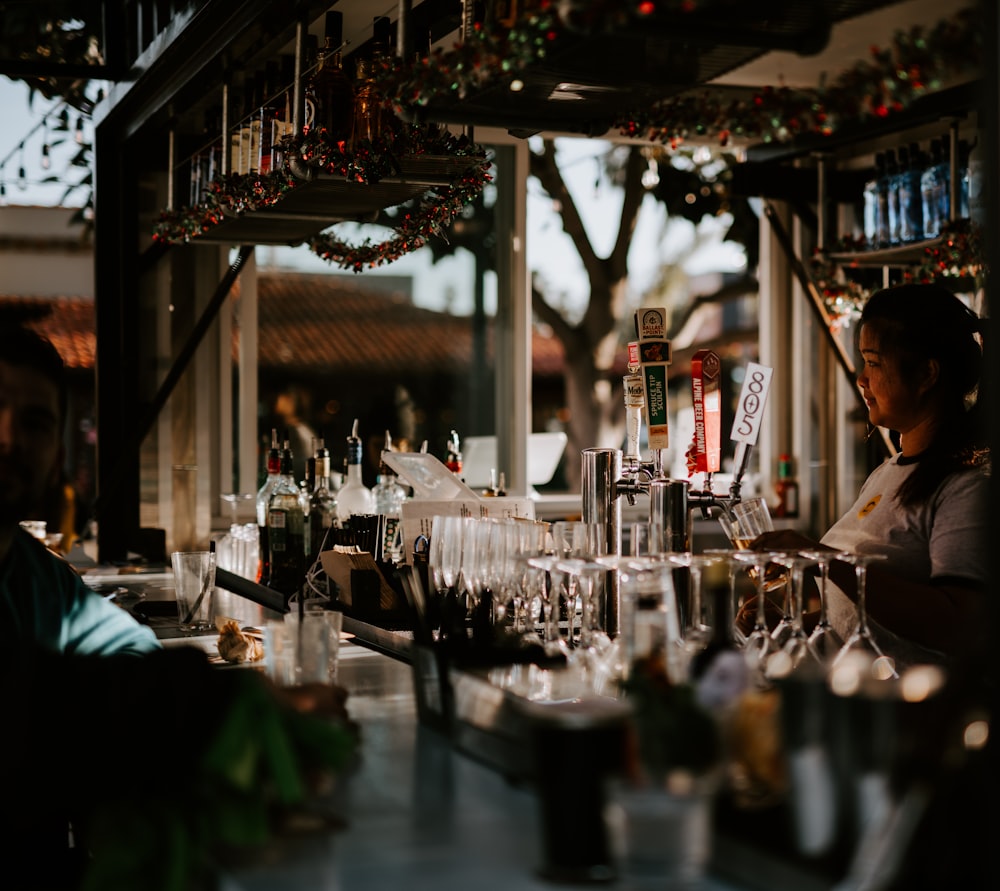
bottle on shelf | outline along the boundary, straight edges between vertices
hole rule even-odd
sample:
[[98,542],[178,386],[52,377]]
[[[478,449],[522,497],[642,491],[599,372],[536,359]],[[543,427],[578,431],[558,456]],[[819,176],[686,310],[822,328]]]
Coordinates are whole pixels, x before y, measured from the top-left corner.
[[[373,493],[376,513],[384,517],[383,526],[382,559],[387,562],[397,563],[402,556],[401,549],[400,525],[403,504],[407,499],[407,493],[399,483],[396,475],[384,460],[380,464],[380,470]],[[384,454],[392,450],[392,439],[388,429],[385,433]]]
[[889,179],[886,168],[886,158],[885,153],[876,153],[877,210],[876,221],[876,234],[874,246],[878,248],[883,248],[889,245],[890,232],[889,217]]
[[279,479],[271,495],[267,518],[270,559],[270,574],[269,587],[282,593],[287,601],[302,588],[306,567],[305,520],[300,489],[295,480],[292,449],[287,438],[281,451]]
[[390,21],[388,17],[382,16],[374,18],[373,29],[373,50],[368,56],[357,59],[354,90],[354,112],[352,132],[352,145],[356,147],[364,142],[373,143],[377,142],[382,133],[384,99],[379,90],[376,78],[382,66],[387,63],[390,52]]
[[958,144],[958,158],[956,174],[958,182],[957,207],[957,219],[967,219],[970,215],[969,192],[969,178],[970,160],[975,144],[971,145],[967,140],[961,140]]
[[243,108],[243,101],[239,93],[234,91],[230,101],[229,131],[227,138],[229,151],[228,164],[228,174],[236,174],[240,173],[242,134],[242,129],[240,124]]
[[330,488],[329,461],[329,452],[326,448],[324,439],[321,435],[317,440],[314,455],[314,487],[310,495],[307,519],[309,559],[313,561],[319,556],[330,528],[336,524],[337,516],[337,498]]
[[347,441],[346,479],[337,494],[337,520],[342,526],[354,515],[370,515],[375,513],[374,494],[364,485],[362,473],[362,442],[358,435],[358,420],[354,419],[352,432]]
[[259,132],[258,149],[256,157],[256,166],[259,173],[264,174],[270,173],[272,168],[273,144],[275,133],[276,118],[278,111],[276,94],[278,87],[279,74],[278,63],[274,61],[267,61],[265,69],[259,114]]
[[887,201],[888,238],[886,246],[894,246],[900,243],[899,183],[899,168],[895,152],[889,150],[885,154]]
[[267,516],[271,495],[279,479],[280,469],[280,454],[277,430],[272,427],[271,434],[271,445],[266,456],[266,477],[256,496],[256,510],[259,538],[259,567],[256,581],[262,585],[267,585],[270,577],[270,561],[267,520]]
[[314,103],[315,125],[326,132],[327,139],[332,142],[350,144],[354,122],[354,85],[343,68],[341,49],[343,42],[343,13],[335,11],[326,13],[325,26],[325,44],[318,56],[317,65],[309,84],[309,92]]
[[879,170],[877,166],[866,181],[863,188],[863,218],[862,225],[865,242],[869,249],[877,247],[878,243],[878,227],[879,199],[878,186]]
[[[940,234],[942,221],[941,212],[942,167],[943,151],[940,140],[935,139],[930,142],[930,151],[920,178],[924,238],[935,238]],[[944,170],[944,181],[947,182],[947,172]]]
[[281,91],[274,103],[274,115],[272,126],[270,170],[280,171],[284,165],[284,138],[293,134],[294,126],[294,113],[293,115],[295,58],[291,55],[283,55],[281,60],[278,87]]
[[778,476],[775,486],[777,501],[774,513],[776,517],[794,518],[799,516],[799,484],[793,471],[793,463],[789,454],[780,454],[778,461]]
[[899,226],[899,238],[901,243],[910,243],[924,239],[920,178],[923,162],[922,156],[916,143],[911,143],[909,147],[899,147],[900,169],[898,176]]

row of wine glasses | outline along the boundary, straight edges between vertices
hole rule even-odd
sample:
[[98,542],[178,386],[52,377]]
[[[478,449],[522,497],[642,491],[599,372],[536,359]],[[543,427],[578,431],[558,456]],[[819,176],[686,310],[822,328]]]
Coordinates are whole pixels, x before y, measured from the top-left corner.
[[[876,676],[896,676],[891,662],[879,649],[868,626],[865,604],[868,566],[881,556],[824,550],[752,551],[747,546],[771,525],[765,504],[747,504],[730,519],[733,547],[700,553],[667,553],[662,533],[649,524],[634,524],[629,531],[629,554],[609,554],[603,526],[579,522],[540,523],[528,520],[442,516],[433,517],[429,551],[431,578],[442,614],[451,613],[450,633],[463,633],[467,622],[473,634],[495,641],[498,632],[507,633],[523,645],[534,644],[607,677],[626,670],[638,648],[659,647],[666,653],[671,674],[681,680],[691,659],[710,642],[717,623],[725,623],[748,662],[763,677],[778,677],[809,663],[828,669],[851,652],[862,651],[880,665]],[[853,564],[856,572],[858,628],[845,642],[827,619],[827,588],[830,565],[834,559]],[[730,597],[727,615],[713,615],[712,604],[705,601],[702,578],[706,567],[721,560],[727,561]],[[735,622],[738,577],[744,570],[754,582],[756,613],[753,629],[743,636]],[[609,576],[613,571],[621,582],[624,641],[607,633]],[[803,623],[803,614],[814,573],[819,581],[820,620],[808,634]],[[767,618],[767,594],[784,588],[784,604],[780,621],[770,629]],[[755,517],[736,529],[741,517]]]

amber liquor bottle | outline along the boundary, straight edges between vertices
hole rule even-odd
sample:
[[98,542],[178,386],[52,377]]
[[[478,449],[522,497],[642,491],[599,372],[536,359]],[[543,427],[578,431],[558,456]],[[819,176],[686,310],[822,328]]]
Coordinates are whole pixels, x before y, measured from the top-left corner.
[[349,144],[354,123],[354,87],[351,79],[343,69],[341,50],[343,39],[343,14],[335,11],[326,13],[325,28],[325,45],[318,55],[317,66],[310,83],[310,91],[315,107],[315,126],[326,132],[326,137],[331,143]]

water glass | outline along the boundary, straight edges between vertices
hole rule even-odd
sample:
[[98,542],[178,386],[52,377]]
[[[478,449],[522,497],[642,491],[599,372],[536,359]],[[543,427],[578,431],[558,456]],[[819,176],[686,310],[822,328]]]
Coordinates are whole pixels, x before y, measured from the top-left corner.
[[213,551],[197,551],[195,552],[173,552],[171,556],[179,623],[185,630],[203,630],[211,628],[210,617],[212,602],[212,592],[215,583],[216,555]]

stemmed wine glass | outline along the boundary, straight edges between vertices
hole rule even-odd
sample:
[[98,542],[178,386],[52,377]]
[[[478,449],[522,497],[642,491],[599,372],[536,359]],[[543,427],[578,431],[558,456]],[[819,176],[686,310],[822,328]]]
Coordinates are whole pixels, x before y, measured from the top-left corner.
[[683,634],[685,648],[690,655],[703,648],[710,642],[712,631],[712,622],[725,621],[725,617],[709,617],[706,613],[707,604],[703,602],[702,572],[705,567],[720,560],[719,556],[714,554],[694,554],[690,552],[674,552],[667,555],[669,562],[679,567],[687,569],[689,574],[687,622]]
[[786,674],[796,668],[807,655],[813,655],[809,645],[809,639],[803,627],[805,571],[819,562],[814,558],[794,553],[772,554],[772,561],[789,569],[790,573],[787,597],[789,615],[788,628],[781,641],[774,632],[771,637],[779,647],[778,652],[770,656],[767,668],[768,674],[776,676]]
[[827,588],[830,561],[839,559],[844,552],[817,549],[800,551],[802,556],[815,560],[819,573],[819,591],[820,613],[818,622],[809,637],[808,644],[815,658],[824,666],[830,665],[844,644],[844,640],[829,621],[827,610]]
[[885,554],[864,553],[841,553],[836,558],[854,566],[857,580],[857,599],[856,603],[858,627],[848,638],[834,660],[834,666],[858,652],[872,661],[872,676],[882,680],[899,678],[893,660],[882,652],[875,640],[868,625],[866,602],[867,571],[870,564],[887,558]]
[[762,551],[738,550],[733,552],[732,558],[746,566],[756,586],[757,611],[754,626],[746,640],[744,651],[748,659],[754,667],[763,669],[769,656],[778,648],[768,628],[766,620],[766,598],[767,584],[765,578],[767,567],[780,554]]

